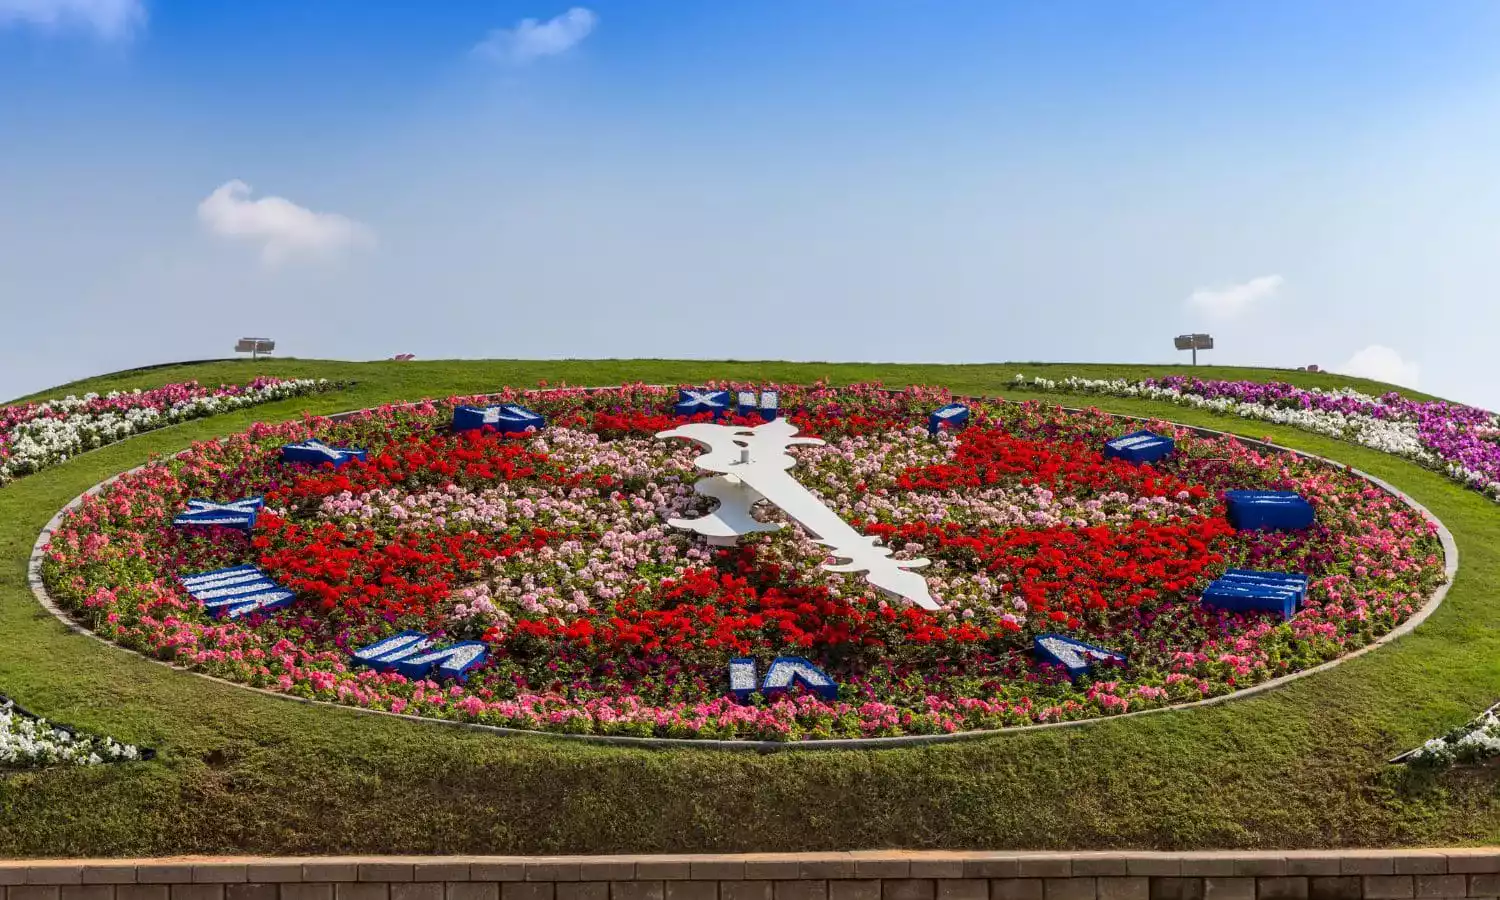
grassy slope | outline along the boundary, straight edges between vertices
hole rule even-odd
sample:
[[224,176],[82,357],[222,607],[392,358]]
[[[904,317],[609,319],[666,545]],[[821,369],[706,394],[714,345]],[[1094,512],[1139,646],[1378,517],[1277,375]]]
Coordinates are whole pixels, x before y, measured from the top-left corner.
[[868,363],[809,363],[797,364],[727,361],[670,362],[657,360],[563,361],[499,361],[479,360],[340,362],[292,359],[240,359],[157,366],[108,374],[57,386],[20,399],[37,400],[77,393],[151,387],[195,379],[203,383],[241,383],[261,374],[285,377],[332,377],[378,382],[386,388],[409,386],[414,390],[440,393],[494,388],[495,384],[522,384],[521,378],[594,385],[642,379],[641,372],[671,372],[729,378],[790,369],[802,372],[804,381],[822,378],[841,382],[883,380],[892,384],[945,382],[998,386],[1018,372],[1050,378],[1138,378],[1186,375],[1229,380],[1276,380],[1303,387],[1331,389],[1349,386],[1374,396],[1394,390],[1417,399],[1433,399],[1430,395],[1363,378],[1295,370],[1213,366],[1026,363],[952,365],[946,366]]
[[[0,686],[34,711],[162,749],[158,763],[12,775],[0,781],[0,855],[110,855],[206,852],[450,852],[505,853],[921,847],[1050,848],[1406,845],[1500,840],[1500,809],[1493,783],[1480,776],[1453,775],[1437,783],[1395,783],[1382,760],[1488,705],[1500,692],[1500,634],[1492,626],[1500,601],[1500,511],[1491,503],[1405,461],[1301,432],[1152,403],[1052,397],[1046,399],[1223,428],[1336,457],[1400,485],[1446,522],[1461,546],[1461,574],[1443,607],[1416,632],[1389,647],[1268,695],[1205,709],[916,750],[759,754],[612,749],[419,725],[262,697],[164,669],[68,632],[38,608],[24,583],[25,560],[35,536],[55,510],[102,477],[198,439],[264,420],[549,380],[555,383],[688,382],[712,377],[944,383],[958,391],[1028,398],[1005,389],[1015,371],[1140,376],[1147,370],[1121,366],[888,366],[635,362],[474,362],[357,364],[265,361],[221,363],[98,379],[69,389],[84,390],[179,380],[240,381],[257,372],[359,379],[349,392],[280,403],[156,432],[89,454],[0,491]],[[1289,372],[1303,383],[1330,385],[1346,380]],[[1202,374],[1238,378],[1254,372],[1199,367]]]

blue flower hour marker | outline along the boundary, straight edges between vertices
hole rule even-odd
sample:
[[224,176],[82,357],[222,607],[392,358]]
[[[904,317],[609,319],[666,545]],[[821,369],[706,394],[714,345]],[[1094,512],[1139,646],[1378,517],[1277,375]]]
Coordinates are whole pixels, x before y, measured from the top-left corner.
[[678,416],[692,416],[707,412],[717,418],[729,411],[730,393],[726,390],[716,390],[680,389],[678,400],[674,407],[674,414]]
[[742,702],[746,701],[757,690],[757,666],[753,658],[734,658],[729,662],[729,688],[736,698]]
[[[807,659],[799,657],[776,657],[758,688],[763,693],[788,690],[796,683],[826,699],[836,699],[838,690],[836,682],[821,668]],[[729,684],[731,692],[743,703],[757,690],[757,666],[754,659],[742,657],[732,659],[729,664]]]
[[420,632],[403,631],[355,651],[351,655],[356,662],[381,671],[394,671],[412,680],[430,677],[435,673],[438,679],[449,678],[464,682],[470,671],[487,661],[488,649],[483,642],[465,641],[438,648],[432,639]]
[[935,436],[942,427],[957,428],[968,424],[970,417],[970,410],[966,405],[959,403],[951,403],[935,411],[929,415],[928,428],[930,434]]
[[1233,611],[1263,610],[1277,614],[1284,619],[1290,619],[1305,599],[1308,585],[1308,577],[1302,574],[1283,573],[1230,569],[1220,578],[1210,584],[1201,597],[1202,605]]
[[220,526],[249,530],[254,527],[257,511],[264,506],[263,498],[258,496],[224,504],[198,499],[189,500],[188,509],[174,518],[173,522],[174,526]]
[[738,393],[737,412],[742,416],[748,416],[758,413],[764,421],[770,421],[776,418],[779,412],[779,394],[775,391],[764,391],[758,395],[753,391],[742,391]]
[[295,598],[295,594],[272,581],[255,565],[243,565],[189,576],[180,576],[179,580],[193,597],[202,603],[206,611],[213,617],[235,619],[253,612],[268,612],[288,606]]
[[360,649],[353,651],[351,655],[355,661],[378,671],[389,671],[394,669],[396,662],[432,646],[432,642],[424,633],[413,631],[403,631]]
[[820,668],[805,658],[797,657],[776,657],[768,670],[762,683],[762,692],[790,688],[795,682],[827,699],[837,699],[837,686],[833,679]]
[[1238,530],[1296,530],[1311,527],[1315,518],[1315,513],[1309,502],[1294,492],[1275,491],[1232,490],[1226,492],[1227,513],[1230,523]]
[[366,460],[367,450],[356,448],[334,448],[317,439],[309,439],[301,442],[283,446],[281,456],[283,462],[309,463],[315,465],[330,463],[336,468],[341,467],[353,459]]
[[396,670],[405,677],[415,679],[427,677],[435,672],[438,679],[449,678],[464,682],[468,672],[486,662],[488,651],[486,645],[481,642],[466,641],[427,651],[396,662]]
[[1095,664],[1101,661],[1110,661],[1124,664],[1127,660],[1123,654],[1082,642],[1066,636],[1053,634],[1045,634],[1034,637],[1033,652],[1039,661],[1060,666],[1065,669],[1070,679],[1074,679],[1090,671]]
[[1175,440],[1145,430],[1141,430],[1107,441],[1104,446],[1103,455],[1107,458],[1117,458],[1130,462],[1140,464],[1153,463],[1171,454],[1175,448]]
[[524,407],[513,403],[486,407],[461,406],[454,409],[452,426],[454,431],[478,430],[488,426],[502,433],[523,433],[530,429],[540,430],[546,426],[544,417]]

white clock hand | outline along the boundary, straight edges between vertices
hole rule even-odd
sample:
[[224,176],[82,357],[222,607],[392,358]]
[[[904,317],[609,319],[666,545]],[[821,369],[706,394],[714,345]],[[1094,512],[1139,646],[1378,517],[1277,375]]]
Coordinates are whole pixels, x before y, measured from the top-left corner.
[[[846,563],[825,564],[825,570],[843,572],[867,571],[870,584],[929,610],[939,609],[930,594],[925,579],[908,569],[928,564],[926,560],[893,560],[890,549],[876,545],[876,539],[861,535],[788,473],[797,460],[785,451],[793,444],[822,444],[821,440],[794,436],[797,427],[785,419],[777,419],[752,428],[708,423],[689,423],[661,433],[657,437],[679,437],[693,440],[708,449],[694,460],[700,468],[724,474],[698,482],[697,492],[710,496],[729,494],[732,504],[697,520],[671,520],[669,524],[705,533],[716,543],[726,543],[727,538],[766,527],[748,516],[749,496],[755,493],[780,508]],[[731,492],[737,487],[723,476],[733,476],[749,494]],[[756,527],[744,527],[746,519]]]
[[695,485],[696,493],[719,500],[721,504],[713,511],[695,519],[670,518],[667,523],[678,528],[695,531],[706,536],[710,544],[721,546],[732,545],[737,537],[754,532],[779,530],[782,526],[777,523],[765,523],[753,518],[751,508],[762,499],[761,495],[734,476],[718,475],[699,480]]

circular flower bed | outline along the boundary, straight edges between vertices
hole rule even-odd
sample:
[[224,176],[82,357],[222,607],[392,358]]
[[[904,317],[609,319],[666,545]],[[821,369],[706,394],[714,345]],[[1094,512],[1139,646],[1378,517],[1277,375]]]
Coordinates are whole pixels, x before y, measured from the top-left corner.
[[[453,401],[249,429],[123,476],[66,514],[45,552],[42,575],[54,601],[104,637],[164,660],[264,689],[370,708],[524,729],[649,737],[796,740],[946,733],[1096,717],[1214,697],[1324,662],[1371,643],[1417,611],[1445,576],[1436,525],[1381,489],[1337,467],[1154,423],[1153,430],[1176,437],[1177,451],[1155,466],[1104,458],[1102,443],[1129,430],[1101,413],[1070,413],[1029,404],[973,404],[969,427],[929,437],[926,415],[953,398],[934,389],[779,387],[783,414],[826,445],[795,448],[793,476],[860,532],[880,537],[899,559],[929,558],[923,573],[940,608],[930,612],[881,595],[861,576],[822,569],[828,552],[794,524],[719,548],[666,522],[710,512],[715,502],[695,493],[694,446],[654,435],[684,421],[670,415],[676,390],[637,386],[599,391],[545,390],[523,397],[548,423],[540,433],[452,432]],[[487,659],[463,681],[414,679],[356,664],[350,653],[403,630],[485,643]],[[289,607],[230,620],[213,620],[176,578],[248,563],[297,596]],[[1221,611],[1199,601],[1205,586],[1230,568],[1307,574],[1308,594],[1295,616]],[[1225,518],[1226,489],[1295,490],[1315,507],[1315,525],[1299,532],[1236,531]],[[794,688],[737,698],[729,689],[728,661],[749,656],[763,667],[777,656],[805,657],[838,682],[836,698]],[[227,502],[257,494],[266,500],[252,530],[172,525],[191,497]],[[1033,655],[1035,636],[1065,635],[1124,655],[1075,678]],[[311,437],[369,454],[337,468],[280,462],[280,446]],[[755,513],[768,521],[786,521],[764,503]]]

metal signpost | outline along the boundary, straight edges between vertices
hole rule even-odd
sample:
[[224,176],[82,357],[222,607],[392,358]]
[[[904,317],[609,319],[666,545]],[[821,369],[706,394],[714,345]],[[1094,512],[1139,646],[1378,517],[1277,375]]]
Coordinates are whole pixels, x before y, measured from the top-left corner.
[[236,352],[248,352],[252,353],[252,359],[256,359],[260,353],[269,353],[274,349],[275,343],[272,339],[247,337],[238,340],[235,347]]
[[1206,334],[1196,333],[1177,336],[1174,341],[1177,350],[1192,350],[1192,364],[1196,366],[1196,355],[1198,350],[1209,350],[1214,348],[1213,336]]

